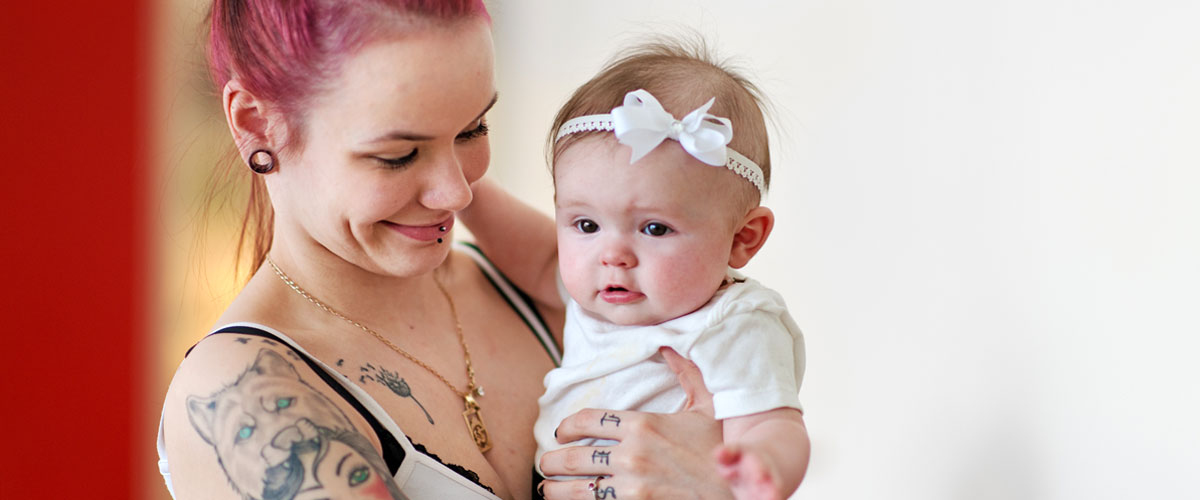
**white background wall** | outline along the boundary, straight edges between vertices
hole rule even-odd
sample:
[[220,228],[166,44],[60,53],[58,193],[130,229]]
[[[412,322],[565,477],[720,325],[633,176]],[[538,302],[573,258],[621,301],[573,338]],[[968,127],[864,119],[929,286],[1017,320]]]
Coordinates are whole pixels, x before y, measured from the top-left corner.
[[776,233],[748,271],[784,294],[807,337],[809,364],[802,396],[814,445],[813,464],[797,499],[1055,499],[1200,498],[1200,390],[1200,127],[1200,1],[1113,1],[811,0],[787,2],[494,0],[490,2],[495,28],[501,101],[493,113],[494,177],[549,211],[551,192],[541,144],[556,108],[620,46],[637,34],[691,27],[706,35],[723,54],[737,56],[775,104],[779,133],[773,137],[774,186],[767,203],[779,215]]

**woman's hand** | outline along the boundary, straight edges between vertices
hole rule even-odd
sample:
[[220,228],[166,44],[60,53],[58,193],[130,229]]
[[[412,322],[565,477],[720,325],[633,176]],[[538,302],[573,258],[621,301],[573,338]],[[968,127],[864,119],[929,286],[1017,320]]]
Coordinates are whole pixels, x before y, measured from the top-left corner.
[[565,418],[556,431],[558,442],[567,443],[586,438],[600,438],[620,441],[616,445],[605,447],[576,446],[546,453],[541,460],[541,470],[548,476],[593,476],[589,479],[562,481],[545,481],[542,491],[547,499],[617,499],[621,500],[686,498],[709,499],[733,498],[727,485],[717,472],[712,456],[714,448],[722,442],[721,426],[713,417],[712,395],[707,390],[696,366],[667,347],[659,350],[679,379],[689,401],[683,410],[674,414],[659,414],[629,411],[583,410]]

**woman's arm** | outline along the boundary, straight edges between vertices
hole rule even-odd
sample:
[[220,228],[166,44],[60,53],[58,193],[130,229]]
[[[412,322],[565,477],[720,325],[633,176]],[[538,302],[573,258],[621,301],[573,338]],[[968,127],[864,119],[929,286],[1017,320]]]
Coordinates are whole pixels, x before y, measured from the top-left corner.
[[717,471],[712,455],[723,439],[721,424],[713,418],[712,396],[705,387],[699,371],[693,364],[666,347],[660,351],[678,377],[689,399],[683,411],[673,414],[659,414],[628,411],[583,410],[563,420],[556,433],[559,442],[566,443],[586,438],[603,438],[620,441],[617,445],[606,447],[576,446],[548,452],[543,456],[540,466],[546,475],[605,476],[596,487],[596,480],[546,481],[543,489],[546,499],[599,498],[627,500],[667,498],[696,498],[708,500],[733,499],[732,491]]
[[378,451],[378,445],[365,422],[291,350],[275,341],[249,335],[223,334],[201,341],[180,366],[167,396],[164,412],[164,428],[173,490],[178,500],[262,498],[299,499],[313,498],[402,499]]
[[472,185],[474,198],[470,206],[458,213],[459,218],[465,223],[475,237],[477,243],[492,262],[516,285],[540,303],[559,308],[563,306],[557,287],[557,247],[554,220],[508,193],[496,183],[484,178]]

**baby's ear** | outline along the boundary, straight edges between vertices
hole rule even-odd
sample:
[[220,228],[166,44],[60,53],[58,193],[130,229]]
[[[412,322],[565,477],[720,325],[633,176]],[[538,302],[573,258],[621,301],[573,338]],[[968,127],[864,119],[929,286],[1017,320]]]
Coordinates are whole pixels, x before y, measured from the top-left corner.
[[734,236],[729,261],[729,266],[736,269],[745,266],[758,251],[762,248],[773,228],[774,222],[773,212],[767,207],[759,206],[749,211],[743,220]]

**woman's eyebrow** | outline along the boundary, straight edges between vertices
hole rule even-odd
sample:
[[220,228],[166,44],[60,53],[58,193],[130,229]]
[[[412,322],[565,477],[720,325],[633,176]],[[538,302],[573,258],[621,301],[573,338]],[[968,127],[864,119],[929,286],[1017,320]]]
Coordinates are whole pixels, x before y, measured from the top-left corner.
[[[396,141],[400,140],[407,141],[423,141],[432,140],[433,136],[404,131],[393,131],[366,142],[365,144],[372,144],[389,141]],[[485,108],[471,122],[478,121],[494,106],[498,99],[498,91],[493,96]]]

